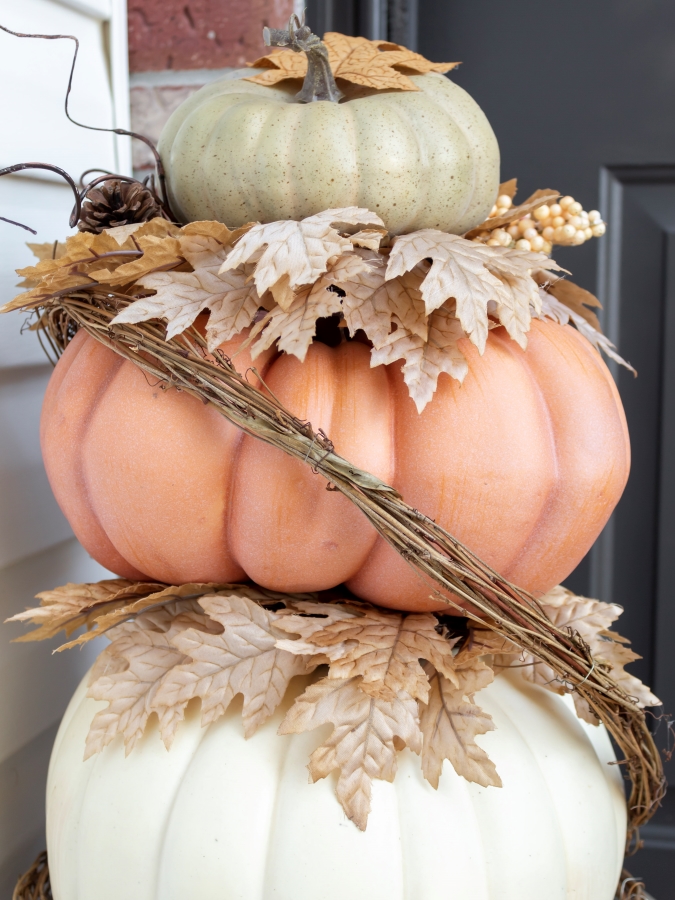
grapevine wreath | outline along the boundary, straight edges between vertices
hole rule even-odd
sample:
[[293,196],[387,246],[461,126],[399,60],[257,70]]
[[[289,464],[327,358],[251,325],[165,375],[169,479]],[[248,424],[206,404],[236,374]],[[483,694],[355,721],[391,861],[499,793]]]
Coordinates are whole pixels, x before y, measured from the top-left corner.
[[[87,759],[121,736],[128,754],[138,745],[152,716],[170,749],[191,700],[200,699],[203,726],[221,718],[236,695],[243,695],[243,732],[250,737],[282,704],[292,677],[323,671],[288,708],[279,731],[290,735],[330,724],[334,730],[308,761],[313,782],[337,770],[336,797],[359,830],[367,827],[373,779],[393,780],[402,748],[419,753],[423,776],[437,788],[445,759],[465,778],[486,787],[502,785],[497,768],[475,739],[495,727],[474,697],[500,673],[515,667],[525,679],[559,694],[571,694],[578,716],[592,725],[603,723],[621,750],[631,782],[629,843],[658,806],[664,790],[662,765],[642,710],[660,701],[623,667],[638,657],[611,628],[621,607],[575,595],[558,584],[589,549],[626,485],[628,456],[610,448],[591,478],[607,477],[605,495],[589,507],[580,473],[569,475],[568,502],[557,506],[546,552],[536,544],[531,524],[519,525],[511,496],[501,498],[510,527],[483,524],[470,543],[510,576],[501,575],[439,522],[407,503],[446,404],[468,402],[479,385],[490,417],[489,394],[533,391],[550,412],[574,392],[601,421],[592,438],[628,448],[618,396],[598,351],[627,366],[600,328],[597,298],[571,282],[550,255],[555,245],[574,246],[605,233],[601,216],[553,190],[541,190],[515,205],[516,179],[499,185],[497,141],[478,106],[442,75],[456,64],[434,64],[398,45],[328,33],[322,42],[293,16],[287,31],[266,30],[273,51],[244,72],[202,89],[173,114],[159,143],[158,183],[104,174],[75,190],[77,233],[63,241],[30,246],[39,262],[19,271],[25,290],[0,311],[29,310],[35,332],[58,363],[46,397],[42,427],[43,453],[54,492],[85,549],[120,577],[95,584],[70,584],[39,594],[40,606],[12,617],[39,627],[17,640],[43,640],[65,631],[70,648],[104,634],[110,641],[90,673],[88,696],[108,704],[93,716],[84,752]],[[224,507],[237,529],[226,539],[205,513],[166,525],[157,505],[168,490],[158,479],[151,496],[99,476],[88,488],[77,472],[113,468],[132,488],[135,475],[101,410],[139,409],[134,426],[141,438],[148,385],[168,403],[173,423],[185,414],[205,447],[217,432],[212,457],[176,458],[184,480],[201,478],[220,518]],[[411,447],[411,488],[394,489],[387,465],[359,449],[364,434],[387,435],[393,428],[381,411],[392,407],[404,423]],[[350,443],[340,419],[326,432],[307,414],[314,389],[342,391],[340,402],[356,424]],[[338,157],[352,140],[361,148],[376,144],[383,127],[399,155],[397,173],[382,169],[381,155],[364,153],[356,175]],[[275,538],[269,497],[284,477],[291,525]],[[314,547],[307,509],[336,510]],[[555,544],[567,516],[576,518],[565,546]],[[134,441],[134,464],[157,450]],[[514,491],[537,490],[529,469]],[[557,503],[551,486],[541,488],[547,510]],[[502,451],[518,453],[513,428]],[[250,150],[250,121],[258,130],[257,152]],[[565,422],[553,426],[561,454]],[[177,424],[171,440],[178,446],[185,436]]]

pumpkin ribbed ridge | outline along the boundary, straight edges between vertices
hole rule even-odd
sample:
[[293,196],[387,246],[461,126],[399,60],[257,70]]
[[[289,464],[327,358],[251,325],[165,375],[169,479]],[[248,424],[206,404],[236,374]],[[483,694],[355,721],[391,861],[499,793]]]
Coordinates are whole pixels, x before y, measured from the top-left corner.
[[[435,398],[419,416],[397,365],[370,368],[369,348],[354,340],[334,349],[314,342],[303,364],[292,356],[267,354],[255,361],[267,385],[288,409],[331,437],[339,454],[399,489],[407,502],[433,518],[508,579],[539,595],[563,581],[588,551],[620,497],[629,471],[629,447],[625,418],[611,375],[595,350],[572,328],[535,320],[525,353],[499,329],[491,333],[482,358],[466,339],[461,344],[470,368],[463,386],[441,374]],[[267,588],[290,592],[327,589],[344,582],[361,598],[389,607],[418,610],[444,607],[430,596],[433,586],[382,540],[356,507],[339,493],[325,491],[325,482],[301,461],[242,433],[211,408],[186,394],[153,386],[138,368],[83,333],[76,336],[57,366],[45,398],[42,422],[42,453],[54,493],[82,545],[101,563],[121,576],[169,583],[254,581]],[[245,350],[234,358],[242,373],[253,363]],[[230,357],[240,348],[243,334],[223,347]]]
[[48,788],[48,845],[54,892],[58,900],[117,900],[121,897],[147,900],[339,900],[444,900],[451,897],[489,900],[611,900],[621,867],[626,820],[622,781],[604,728],[587,726],[576,718],[568,701],[523,681],[519,673],[508,673],[477,695],[477,702],[494,717],[497,730],[478,739],[494,760],[505,787],[485,789],[462,780],[446,762],[438,792],[422,780],[418,759],[409,750],[399,754],[399,771],[393,784],[374,781],[372,810],[365,834],[347,821],[335,797],[332,777],[311,786],[307,781],[307,758],[320,741],[317,733],[278,737],[282,709],[248,741],[244,741],[239,713],[234,708],[207,729],[200,728],[198,710],[193,707],[168,754],[153,728],[126,760],[120,737],[97,757],[81,762],[88,725],[101,704],[85,698],[85,682],[79,687],[62,722],[51,759]]

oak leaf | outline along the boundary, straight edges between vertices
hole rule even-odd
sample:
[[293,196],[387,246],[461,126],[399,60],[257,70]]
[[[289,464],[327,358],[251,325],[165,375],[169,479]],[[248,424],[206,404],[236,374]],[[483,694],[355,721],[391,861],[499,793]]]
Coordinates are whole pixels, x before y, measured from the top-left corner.
[[[257,261],[254,279],[260,297],[284,276],[288,276],[288,282],[291,289],[312,284],[328,269],[329,263],[336,260],[344,253],[352,250],[352,243],[332,226],[383,225],[378,216],[368,210],[351,207],[328,210],[300,221],[289,220],[255,225],[240,238],[220,268],[221,274],[251,261]],[[261,250],[260,259],[254,259]]]
[[551,270],[561,268],[544,254],[483,245],[457,236],[430,229],[426,229],[396,238],[388,261],[387,278],[393,278],[413,269],[426,258],[432,258],[432,265],[421,285],[421,292],[428,315],[439,308],[449,299],[454,298],[456,303],[456,313],[466,334],[482,354],[487,339],[489,305],[494,304],[495,314],[511,336],[524,347],[524,329],[530,325],[530,304],[539,303],[538,286],[530,274],[531,269]]
[[475,737],[495,729],[492,718],[472,701],[474,694],[489,684],[493,679],[494,671],[477,657],[472,657],[463,667],[457,670],[459,685],[454,684],[430,666],[426,666],[431,685],[428,703],[420,705],[420,726],[423,734],[422,767],[424,776],[434,788],[438,787],[444,759],[448,759],[457,773],[469,781],[477,783],[485,787],[492,786],[500,787],[502,783],[494,765],[485,751],[476,744]]
[[391,364],[400,359],[406,359],[401,371],[411,396],[420,414],[431,400],[436,389],[440,372],[445,372],[461,383],[468,372],[468,365],[459,345],[459,341],[466,336],[461,323],[454,313],[454,304],[446,304],[430,314],[427,321],[428,333],[426,340],[418,334],[412,333],[398,320],[396,330],[392,331],[382,343],[371,350],[371,365]]
[[428,678],[420,663],[421,659],[428,660],[457,685],[452,652],[454,642],[438,631],[438,620],[431,613],[407,614],[388,612],[367,607],[355,616],[343,615],[318,627],[316,623],[322,621],[289,614],[279,620],[278,627],[287,632],[300,634],[303,640],[299,646],[290,640],[276,644],[292,652],[305,652],[308,645],[312,645],[317,653],[325,654],[330,662],[329,679],[346,679],[361,675],[361,690],[378,699],[392,701],[403,691],[414,698],[426,701],[429,689]]
[[333,725],[333,731],[326,741],[312,753],[309,764],[310,778],[314,782],[329,775],[334,770],[339,770],[336,794],[346,814],[361,830],[365,830],[371,803],[371,779],[376,778],[393,782],[397,769],[397,750],[406,746],[418,754],[422,748],[416,701],[402,690],[393,700],[382,700],[365,693],[360,686],[360,677],[345,679],[325,678],[309,687],[293,704],[279,728],[279,734],[302,733],[327,724]]
[[276,615],[245,596],[231,594],[227,596],[203,596],[199,602],[210,618],[224,627],[222,634],[212,634],[196,629],[183,631],[172,638],[172,645],[189,660],[172,668],[163,679],[153,702],[161,717],[171,714],[172,722],[177,724],[188,702],[198,696],[202,701],[202,725],[208,724],[224,714],[236,695],[241,693],[244,699],[242,712],[245,736],[250,737],[272,714],[282,700],[292,677],[311,671],[313,667],[307,657],[294,655],[274,646],[283,633],[275,629]]

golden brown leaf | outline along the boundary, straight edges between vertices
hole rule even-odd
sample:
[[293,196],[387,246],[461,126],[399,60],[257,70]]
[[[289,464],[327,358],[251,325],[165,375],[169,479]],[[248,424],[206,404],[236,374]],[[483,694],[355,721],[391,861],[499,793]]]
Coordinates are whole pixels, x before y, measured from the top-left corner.
[[405,745],[418,754],[421,748],[421,735],[418,723],[417,702],[403,691],[394,700],[381,700],[367,694],[360,688],[360,678],[339,679],[325,678],[311,686],[296,700],[279,728],[279,734],[302,733],[327,724],[334,725],[331,735],[310,757],[309,771],[312,782],[326,777],[335,769],[339,770],[336,793],[345,813],[361,830],[365,830],[371,803],[371,780],[375,778],[393,781],[397,768],[397,750]]
[[444,759],[448,759],[457,773],[469,781],[477,783],[485,787],[492,786],[501,787],[502,783],[494,765],[485,751],[476,744],[475,737],[495,729],[492,718],[473,702],[473,694],[486,686],[493,680],[494,672],[479,659],[475,657],[458,671],[459,687],[452,683],[430,666],[426,666],[431,684],[431,689],[428,704],[420,706],[420,724],[423,736],[422,765],[424,776],[434,788],[438,787]]
[[602,309],[600,302],[593,294],[564,278],[550,278],[546,291],[574,312],[583,317],[597,332],[603,332],[596,314],[588,307]]
[[142,256],[130,262],[125,263],[113,269],[107,267],[90,271],[91,276],[99,282],[113,287],[133,282],[153,272],[178,265],[182,260],[179,241],[174,237],[158,237],[151,235],[136,238],[136,243],[143,252]]
[[[324,36],[323,40],[328,50],[329,63],[335,77],[359,85],[379,90],[419,91],[418,87],[403,73],[424,74],[433,71],[443,73],[455,67],[459,63],[433,63],[422,56],[399,45],[383,41],[370,41],[361,37],[354,37],[328,31]],[[304,53],[296,53],[290,50],[275,50],[247,65],[267,70],[246,79],[258,84],[272,85],[288,79],[303,79],[307,71],[307,59]]]
[[[528,199],[521,204],[510,208],[501,216],[486,219],[483,223],[468,232],[463,236],[470,240],[482,232],[491,231],[497,228],[502,228],[517,220],[530,214],[542,205],[555,203],[560,196],[560,192],[550,189],[538,189]],[[510,185],[511,181],[505,184]]]
[[510,197],[512,201],[517,191],[517,180],[518,179],[514,178],[500,184],[498,190],[498,196],[502,196],[504,195]]
[[575,327],[595,348],[598,352],[602,351],[609,357],[636,375],[635,369],[617,353],[615,345],[600,331],[596,330],[585,318],[566,305],[562,303],[550,292],[540,287],[540,312],[534,314],[541,318],[550,318],[562,326],[572,322]]

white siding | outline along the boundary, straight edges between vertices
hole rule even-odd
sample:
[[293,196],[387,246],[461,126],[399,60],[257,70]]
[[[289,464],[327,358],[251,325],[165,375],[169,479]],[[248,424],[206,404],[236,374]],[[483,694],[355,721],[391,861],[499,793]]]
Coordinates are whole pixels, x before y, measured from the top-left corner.
[[[15,313],[0,317],[0,621],[31,604],[34,593],[71,581],[95,581],[108,575],[76,542],[50,491],[40,456],[38,427],[42,396],[52,370],[34,334],[19,334],[25,316]],[[44,783],[51,739],[68,700],[96,650],[52,655],[53,644],[10,644],[22,630],[20,626],[0,625],[0,897],[9,896],[16,877],[43,845]],[[19,39],[0,32],[0,78],[5,87],[0,98],[0,114],[3,124],[0,146],[0,167],[23,161],[53,162],[66,170],[77,180],[83,170],[94,166],[130,174],[130,141],[126,138],[78,128],[64,118],[63,103],[74,42]],[[128,86],[125,0],[0,0],[0,23],[16,31],[75,34],[80,40],[80,53],[71,98],[71,115],[89,125],[128,127]],[[24,242],[61,240],[68,232],[68,218],[72,204],[71,190],[49,173],[37,172],[0,178],[0,215],[26,223],[37,230],[37,237],[0,221],[0,304],[17,294],[15,269],[35,261]]]

